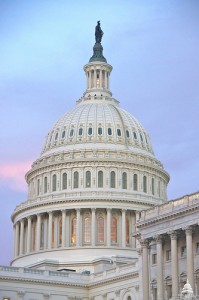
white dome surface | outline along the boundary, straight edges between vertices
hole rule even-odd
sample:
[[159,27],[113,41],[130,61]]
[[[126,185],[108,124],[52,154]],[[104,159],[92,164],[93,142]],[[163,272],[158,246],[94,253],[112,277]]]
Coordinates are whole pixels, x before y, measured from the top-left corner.
[[108,100],[102,99],[96,99],[79,101],[78,105],[72,110],[59,119],[53,127],[48,133],[42,153],[42,157],[57,152],[62,152],[66,150],[95,149],[129,150],[138,153],[154,157],[153,151],[149,136],[148,134],[141,124],[128,112],[118,107],[117,101],[112,98]]

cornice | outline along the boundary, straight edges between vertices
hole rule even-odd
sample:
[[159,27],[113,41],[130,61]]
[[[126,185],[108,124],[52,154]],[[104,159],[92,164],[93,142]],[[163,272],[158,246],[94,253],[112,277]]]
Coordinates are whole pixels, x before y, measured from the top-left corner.
[[180,217],[183,215],[188,215],[186,214],[193,212],[195,209],[195,211],[199,210],[199,204],[197,204],[192,206],[184,208],[183,208],[180,210],[172,212],[167,213],[163,215],[156,216],[152,218],[145,221],[144,221],[137,223],[137,228],[140,229],[141,229],[148,226],[160,223],[162,223],[162,221],[168,221],[175,218]]
[[[113,198],[110,198],[110,196],[107,196],[103,198],[100,198],[96,199],[96,195],[92,197],[91,196],[88,200],[88,196],[83,197],[79,200],[76,196],[72,199],[57,200],[53,199],[48,201],[43,201],[39,202],[35,201],[34,203],[24,203],[24,206],[21,204],[16,208],[14,212],[11,216],[11,219],[14,223],[14,219],[18,214],[35,208],[48,206],[51,205],[61,204],[76,203],[80,203],[84,202],[85,205],[87,201],[88,203],[89,201],[89,207],[87,208],[91,208],[93,207],[95,203],[103,203],[104,205],[104,201],[108,203],[121,203],[122,207],[124,206],[125,203],[129,204],[144,205],[150,207],[154,207],[152,206],[157,205],[157,200],[153,200],[152,198],[150,203],[149,199],[143,200],[144,199],[130,200],[126,199],[126,197],[117,199]],[[92,202],[92,207],[91,207],[90,202]],[[118,209],[121,209],[121,207],[118,207]],[[102,207],[104,207],[103,204]],[[49,209],[52,210],[52,209],[53,208]]]
[[[4,276],[0,275],[0,279],[1,281],[5,280],[9,282],[10,281],[25,283],[34,283],[43,285],[52,286],[52,284],[58,286],[69,286],[73,287],[90,288],[90,287],[107,285],[107,284],[123,280],[129,278],[129,279],[138,277],[139,276],[138,272],[128,272],[130,273],[117,275],[111,278],[106,278],[106,276],[105,275],[104,279],[97,280],[94,282],[84,283],[66,282],[51,280],[47,280],[39,278],[39,279],[34,278],[20,277],[8,276]],[[92,281],[92,276],[91,274],[89,280]]]

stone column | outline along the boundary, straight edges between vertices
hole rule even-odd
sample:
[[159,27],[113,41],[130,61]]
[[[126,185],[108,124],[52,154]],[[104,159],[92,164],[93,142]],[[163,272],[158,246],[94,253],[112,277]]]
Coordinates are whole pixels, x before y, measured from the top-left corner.
[[108,89],[108,72],[106,70],[104,75],[105,77],[105,88]]
[[98,87],[97,86],[97,72],[95,68],[94,70],[94,88]]
[[193,254],[192,237],[192,230],[191,226],[189,226],[185,228],[186,237],[186,241],[187,259],[187,278],[194,292],[194,267]]
[[124,209],[122,209],[122,247],[126,247],[126,210]]
[[15,257],[17,257],[19,254],[19,222],[17,222],[15,226],[16,227],[15,234],[16,238],[15,239],[15,246],[14,244],[15,247],[15,251],[14,249],[15,253]]
[[23,254],[24,246],[24,220],[23,218],[20,222],[20,245],[19,254],[22,255]]
[[111,244],[111,209],[109,208],[107,208],[107,246],[109,247]]
[[76,210],[77,223],[76,226],[76,246],[80,246],[80,210],[79,208],[77,209]]
[[69,247],[70,241],[70,229],[69,218],[69,214],[67,211],[66,216],[66,247]]
[[157,248],[157,296],[158,300],[164,300],[164,293],[163,272],[163,261],[162,244],[162,236],[160,235],[158,235],[155,240],[156,240]]
[[98,87],[102,88],[102,69],[100,67],[100,86]]
[[150,299],[149,294],[149,262],[148,257],[149,241],[147,240],[141,240],[140,243],[142,247],[142,273],[143,291],[143,300],[148,300]]
[[58,248],[58,213],[57,211],[54,215],[54,248]]
[[89,71],[89,89],[91,89],[91,77],[92,73],[93,72]]
[[174,231],[170,233],[171,243],[171,262],[172,280],[172,300],[177,299],[178,293],[178,265],[177,248],[177,232]]
[[40,250],[41,234],[41,214],[37,214],[37,218],[36,233],[36,251],[39,251]]
[[27,237],[27,253],[30,253],[31,249],[31,222],[32,220],[30,215],[28,218],[28,222]]
[[49,212],[48,228],[48,249],[51,249],[52,247],[52,212]]
[[62,247],[65,247],[66,245],[66,210],[62,210]]
[[95,231],[96,227],[96,209],[94,208],[91,209],[92,213],[92,225],[91,229],[92,233],[92,239],[91,243],[93,247],[94,246],[96,245],[96,229]]

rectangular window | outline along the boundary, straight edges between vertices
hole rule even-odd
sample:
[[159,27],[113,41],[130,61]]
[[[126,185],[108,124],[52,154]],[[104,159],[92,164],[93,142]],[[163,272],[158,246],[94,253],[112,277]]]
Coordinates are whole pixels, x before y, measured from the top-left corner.
[[181,247],[181,257],[186,257],[186,246],[182,246],[184,247]]
[[170,261],[171,259],[171,250],[166,250],[166,261]]
[[153,266],[155,264],[157,264],[157,254],[155,253],[156,254],[152,254],[152,262]]
[[196,246],[196,253],[199,254],[199,243],[197,243]]

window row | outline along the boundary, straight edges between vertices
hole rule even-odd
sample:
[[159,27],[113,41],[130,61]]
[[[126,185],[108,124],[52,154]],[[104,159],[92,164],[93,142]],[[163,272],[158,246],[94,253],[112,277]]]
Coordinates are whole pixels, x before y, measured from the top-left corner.
[[[142,190],[145,194],[149,192],[149,184],[152,195],[155,195],[155,180],[156,179],[152,178],[149,180],[145,174],[142,178]],[[92,186],[92,178],[91,171],[86,171],[85,174],[85,182],[84,187],[87,188],[91,188]],[[102,171],[98,171],[97,176],[97,187],[99,188],[103,188],[104,186],[104,172]],[[76,171],[73,174],[73,188],[75,189],[80,187],[80,178],[79,173],[80,172]],[[121,189],[125,189],[129,188],[127,172],[123,172],[122,174],[121,183]],[[62,176],[61,185],[61,189],[64,190],[68,189],[68,174],[63,172]],[[110,188],[116,188],[116,172],[111,170],[110,175]],[[52,192],[53,192],[57,191],[58,187],[57,181],[58,182],[57,176],[55,173],[52,177]],[[138,174],[133,174],[133,189],[134,191],[138,191]],[[48,177],[46,176],[44,177],[43,188],[43,192],[46,193],[48,192]],[[41,184],[42,184],[40,179],[38,179],[37,182],[37,195],[41,195]],[[158,180],[157,193],[160,197],[161,186],[161,182],[159,181]]]
[[[182,258],[186,257],[187,253],[186,248],[186,246],[182,246],[180,249],[180,257]],[[165,256],[165,261],[171,261],[171,249],[167,250],[166,249]],[[157,253],[153,253],[151,258],[152,260],[152,264],[157,264]],[[199,243],[196,243],[195,248],[195,253],[198,254],[199,254]]]
[[[139,136],[137,132],[133,131],[132,133],[132,137],[136,140],[140,139],[143,143],[145,138],[145,140],[148,145],[148,139],[145,133],[144,134],[144,138],[142,133],[139,133]],[[87,132],[88,135],[90,136],[94,134],[94,128],[92,127],[88,127]],[[103,135],[103,129],[102,127],[98,127],[97,129],[97,133],[99,136]],[[108,136],[112,136],[113,134],[113,130],[110,126],[108,129],[107,127],[107,134]],[[75,136],[75,130],[73,127],[69,132],[69,137],[71,137],[71,138]],[[120,137],[122,136],[122,130],[119,128],[117,128],[116,131],[117,136]],[[131,133],[127,128],[125,131],[125,135],[128,139],[129,138],[131,137]],[[81,126],[78,130],[78,136],[82,136],[84,131],[84,130]],[[66,130],[63,130],[61,134],[61,138],[64,139],[66,135]],[[54,139],[54,141],[57,141],[59,133],[58,130],[55,134]],[[52,140],[53,134],[52,134],[50,138],[50,142]]]

